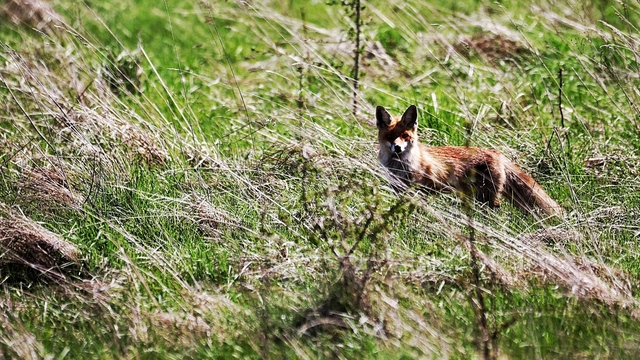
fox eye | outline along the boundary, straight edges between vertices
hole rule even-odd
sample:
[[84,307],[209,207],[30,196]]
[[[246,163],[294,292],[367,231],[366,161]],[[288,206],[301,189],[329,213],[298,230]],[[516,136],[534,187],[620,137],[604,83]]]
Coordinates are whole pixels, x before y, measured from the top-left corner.
[[401,138],[405,140],[409,139],[410,136],[408,135],[410,134],[404,133],[401,135]]

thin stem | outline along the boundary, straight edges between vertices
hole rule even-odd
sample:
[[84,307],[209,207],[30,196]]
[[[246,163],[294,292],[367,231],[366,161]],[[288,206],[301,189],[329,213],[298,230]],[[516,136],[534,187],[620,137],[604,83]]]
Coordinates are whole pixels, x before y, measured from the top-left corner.
[[360,42],[361,22],[361,0],[356,0],[355,5],[355,15],[356,13],[355,26],[356,33],[355,40],[354,69],[353,80],[353,114],[355,118],[358,108],[359,77],[359,67],[361,48]]

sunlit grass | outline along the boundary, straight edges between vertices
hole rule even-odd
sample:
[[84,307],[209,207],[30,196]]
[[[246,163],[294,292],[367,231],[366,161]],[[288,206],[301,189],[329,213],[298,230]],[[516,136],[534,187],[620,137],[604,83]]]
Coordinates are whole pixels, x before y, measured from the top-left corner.
[[[640,210],[638,173],[637,44],[637,7],[630,5],[537,4],[459,2],[453,5],[415,1],[367,3],[363,32],[364,46],[358,114],[352,114],[351,68],[354,48],[344,7],[317,2],[88,2],[54,2],[64,22],[34,32],[33,25],[1,21],[0,84],[0,184],[1,217],[35,220],[81,252],[78,262],[65,258],[49,270],[18,261],[0,266],[2,284],[0,349],[6,357],[192,358],[320,358],[483,357],[481,317],[487,318],[492,354],[516,358],[585,357],[633,358],[639,345],[636,282],[640,274],[636,216]],[[398,114],[410,104],[418,105],[421,140],[429,145],[472,145],[497,148],[533,175],[567,211],[565,218],[545,219],[525,214],[509,205],[495,211],[453,195],[393,194],[378,163],[373,108],[381,104]],[[478,288],[483,295],[484,315],[477,313]]]

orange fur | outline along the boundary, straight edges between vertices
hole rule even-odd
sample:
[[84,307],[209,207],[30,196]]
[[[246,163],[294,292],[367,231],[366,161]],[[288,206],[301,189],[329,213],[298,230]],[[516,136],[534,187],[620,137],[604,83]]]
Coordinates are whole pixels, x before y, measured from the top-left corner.
[[506,198],[522,209],[530,212],[536,207],[550,215],[558,215],[562,213],[562,207],[551,198],[533,178],[495,149],[453,146],[429,147],[419,143],[417,135],[417,108],[412,104],[401,117],[392,117],[381,105],[376,108],[376,116],[380,149],[378,157],[380,161],[390,172],[392,176],[391,183],[395,190],[405,189],[411,183],[417,183],[431,192],[439,192],[456,190],[474,194],[477,200],[488,204],[493,207],[499,206],[502,198]]

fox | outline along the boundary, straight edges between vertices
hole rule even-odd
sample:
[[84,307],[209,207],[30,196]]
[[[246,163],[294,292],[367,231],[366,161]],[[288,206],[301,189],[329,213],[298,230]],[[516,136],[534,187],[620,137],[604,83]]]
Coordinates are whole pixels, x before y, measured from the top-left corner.
[[524,212],[534,214],[538,209],[550,216],[560,216],[563,212],[563,208],[545,192],[541,186],[527,173],[496,149],[461,146],[452,146],[430,147],[419,142],[417,133],[418,125],[418,115],[416,105],[410,105],[401,117],[394,117],[382,106],[377,106],[375,115],[378,132],[379,148],[378,159],[391,175],[391,187],[398,192],[402,192],[412,184],[416,184],[428,193],[457,191],[467,194],[474,194],[476,200],[493,208],[499,208],[504,197]]

